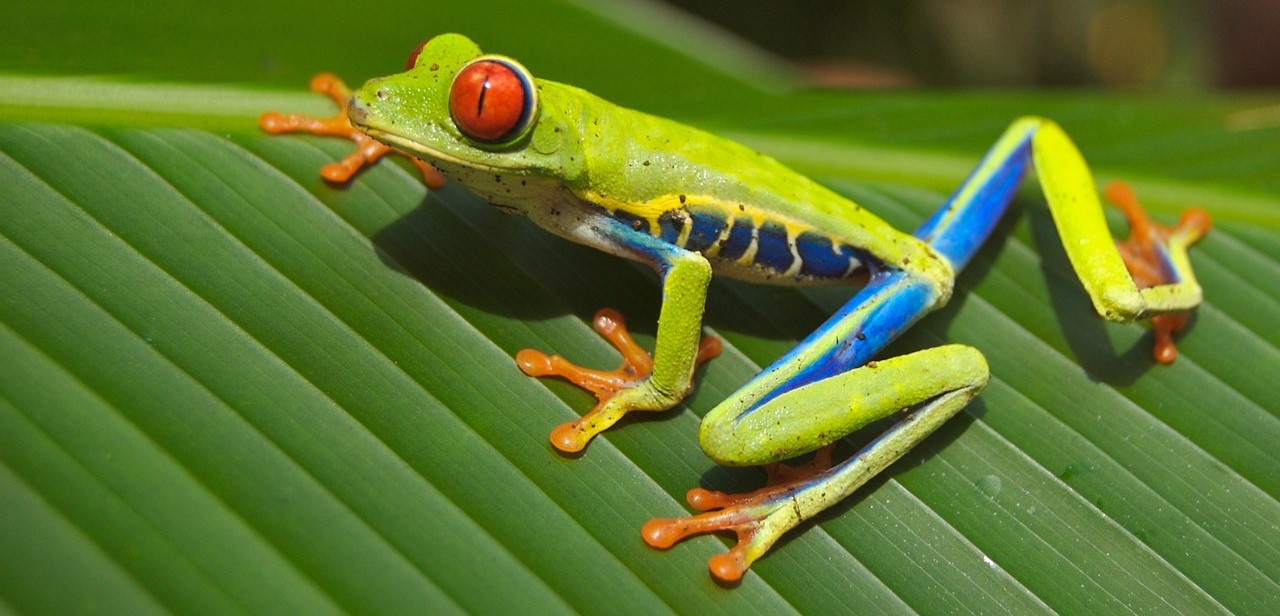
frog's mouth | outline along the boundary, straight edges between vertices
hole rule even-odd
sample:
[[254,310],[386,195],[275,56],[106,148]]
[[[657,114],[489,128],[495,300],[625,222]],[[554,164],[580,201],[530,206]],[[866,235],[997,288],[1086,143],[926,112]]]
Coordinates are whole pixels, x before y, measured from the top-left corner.
[[378,141],[432,163],[439,162],[476,167],[480,166],[472,162],[465,162],[461,159],[440,150],[424,146],[412,140],[390,132],[373,128],[363,125],[355,124],[359,129]]

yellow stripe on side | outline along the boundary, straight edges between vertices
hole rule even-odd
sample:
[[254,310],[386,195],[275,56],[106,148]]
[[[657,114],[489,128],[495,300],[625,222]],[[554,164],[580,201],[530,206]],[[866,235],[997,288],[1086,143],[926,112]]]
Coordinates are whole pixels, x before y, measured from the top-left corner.
[[[752,222],[754,238],[760,228],[766,221],[775,222],[783,226],[789,238],[793,240],[805,231],[829,236],[824,230],[815,228],[811,225],[744,203],[726,200],[713,196],[696,194],[666,194],[647,201],[631,202],[589,192],[581,195],[581,197],[610,211],[623,211],[648,220],[655,235],[659,232],[659,218],[665,213],[690,207],[709,207],[719,209],[727,221],[726,233],[735,218],[749,218]],[[692,226],[686,224],[678,240],[681,247],[686,242]],[[754,256],[755,249],[751,249],[740,261],[751,263],[747,256]],[[832,241],[840,241],[833,237]]]

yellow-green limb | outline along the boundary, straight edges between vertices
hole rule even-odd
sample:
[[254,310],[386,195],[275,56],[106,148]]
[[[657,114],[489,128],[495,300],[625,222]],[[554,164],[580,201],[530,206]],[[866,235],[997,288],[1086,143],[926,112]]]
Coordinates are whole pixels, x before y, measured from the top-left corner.
[[833,435],[849,432],[874,421],[906,411],[906,416],[848,460],[833,468],[795,483],[716,504],[724,508],[685,518],[652,520],[641,530],[646,542],[655,547],[666,548],[688,535],[725,530],[736,532],[739,542],[732,550],[709,561],[711,572],[719,581],[735,583],[752,563],[763,555],[784,533],[853,493],[952,417],[985,387],[990,375],[985,360],[975,348],[952,344],[877,362],[796,389],[774,399],[745,416],[735,418],[726,413],[708,417],[712,426],[703,429],[704,445],[723,448],[712,456],[752,464],[765,460],[792,457],[811,448],[810,433]]
[[523,351],[516,357],[523,371],[534,376],[562,376],[595,393],[600,401],[589,413],[554,430],[550,438],[557,449],[569,453],[581,451],[597,434],[613,425],[629,412],[666,410],[674,406],[690,391],[696,364],[720,352],[718,340],[704,343],[701,339],[701,323],[711,271],[710,265],[702,255],[667,243],[591,210],[591,222],[580,226],[578,241],[649,264],[662,276],[663,293],[654,352],[651,359],[627,335],[621,316],[611,311],[597,315],[595,328],[625,355],[623,367],[611,373],[581,369],[558,357],[549,357],[535,351]]

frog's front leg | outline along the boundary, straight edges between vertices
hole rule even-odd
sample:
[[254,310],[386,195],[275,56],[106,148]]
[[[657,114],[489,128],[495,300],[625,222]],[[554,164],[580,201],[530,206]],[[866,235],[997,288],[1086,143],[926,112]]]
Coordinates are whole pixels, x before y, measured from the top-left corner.
[[407,157],[421,173],[424,184],[431,188],[441,188],[445,183],[445,177],[432,165],[412,155],[379,142],[353,126],[348,116],[348,104],[352,94],[350,89],[342,80],[332,73],[321,73],[314,76],[309,85],[310,91],[327,96],[340,108],[335,115],[327,118],[319,118],[296,114],[283,114],[272,111],[263,113],[259,119],[259,127],[268,134],[302,133],[323,136],[335,136],[350,139],[356,144],[356,149],[338,162],[325,165],[321,170],[321,176],[327,181],[339,184],[349,181],[361,168],[372,165],[388,153],[400,154]]
[[560,452],[580,452],[595,435],[613,425],[631,411],[665,411],[680,402],[692,388],[692,378],[697,365],[719,354],[721,341],[713,337],[701,338],[701,322],[711,271],[709,263],[701,254],[685,250],[633,229],[611,218],[589,213],[590,223],[580,225],[573,239],[609,252],[629,257],[653,266],[662,277],[663,292],[654,353],[652,357],[631,339],[620,314],[608,308],[599,312],[593,321],[593,328],[623,355],[623,365],[615,371],[592,370],[574,365],[563,358],[527,348],[516,356],[522,371],[532,376],[557,376],[562,377],[595,394],[599,403],[580,419],[562,425],[551,432],[551,442]]

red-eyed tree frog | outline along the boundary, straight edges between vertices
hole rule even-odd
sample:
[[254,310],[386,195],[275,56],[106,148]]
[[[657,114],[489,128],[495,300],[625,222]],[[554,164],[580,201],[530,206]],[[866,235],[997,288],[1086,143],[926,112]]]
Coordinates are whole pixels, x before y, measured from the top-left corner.
[[[948,302],[956,275],[988,237],[1032,161],[1069,259],[1099,315],[1118,322],[1152,319],[1156,334],[1155,360],[1168,363],[1177,355],[1170,338],[1202,299],[1187,251],[1211,226],[1207,214],[1192,208],[1170,229],[1151,223],[1123,184],[1108,187],[1108,196],[1126,211],[1132,238],[1117,245],[1108,231],[1091,176],[1080,153],[1055,122],[1030,116],[1015,120],[943,207],[911,234],[896,230],[859,205],[745,146],[678,123],[616,106],[580,89],[536,78],[510,57],[485,54],[468,38],[451,34],[432,38],[412,54],[405,73],[369,81],[353,94],[332,75],[320,75],[311,86],[337,100],[344,110],[328,121],[269,113],[260,120],[265,131],[346,135],[358,142],[358,151],[322,172],[331,181],[342,181],[389,151],[414,157],[428,184],[437,187],[447,176],[504,210],[525,215],[553,234],[652,266],[662,278],[662,303],[652,356],[632,341],[618,313],[600,310],[593,324],[625,357],[615,372],[580,368],[561,358],[526,349],[516,356],[518,366],[531,376],[561,376],[594,393],[600,401],[588,414],[551,432],[553,446],[574,453],[629,412],[670,410],[691,391],[695,366],[719,353],[719,340],[701,335],[706,292],[712,273],[764,284],[801,285],[863,282],[860,292],[815,332],[709,412],[700,424],[700,447],[719,465],[766,465],[771,483],[757,492],[735,496],[693,488],[687,497],[697,516],[649,521],[641,530],[645,542],[663,549],[694,533],[736,531],[738,545],[708,563],[716,579],[733,583],[788,530],[845,498],[962,409],[988,383],[989,369],[980,350],[953,344],[877,361],[875,355],[916,320]],[[831,464],[832,443],[866,424],[895,415],[898,422],[846,461]],[[815,461],[798,471],[778,463],[817,450]]]

